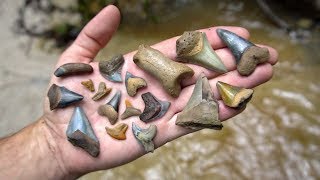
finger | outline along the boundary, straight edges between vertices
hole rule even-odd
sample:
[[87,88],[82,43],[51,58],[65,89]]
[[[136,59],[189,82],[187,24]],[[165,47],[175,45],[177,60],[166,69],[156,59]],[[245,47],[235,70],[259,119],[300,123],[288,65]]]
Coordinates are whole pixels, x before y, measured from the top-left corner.
[[83,29],[72,45],[63,53],[58,63],[63,64],[70,62],[79,62],[88,63],[92,61],[99,51],[101,49],[105,46],[112,36],[116,31],[120,22],[120,13],[117,7],[113,6],[114,5],[109,5],[99,12]]

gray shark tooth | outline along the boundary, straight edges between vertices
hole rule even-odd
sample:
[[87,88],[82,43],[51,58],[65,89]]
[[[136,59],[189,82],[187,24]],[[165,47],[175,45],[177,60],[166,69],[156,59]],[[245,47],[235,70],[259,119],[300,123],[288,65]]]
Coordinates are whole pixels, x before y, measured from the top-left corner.
[[143,78],[135,76],[129,72],[126,72],[125,81],[125,83],[128,95],[132,97],[136,95],[138,89],[142,88],[147,86],[147,84],[145,80]]
[[138,116],[142,113],[141,110],[134,107],[132,105],[130,101],[126,99],[125,104],[126,104],[126,108],[122,115],[121,114],[121,119],[123,120],[130,117],[134,116]]
[[230,49],[236,60],[237,65],[237,69],[240,74],[246,76],[250,75],[255,69],[258,64],[262,63],[267,62],[270,56],[269,52],[267,48],[262,48],[254,45],[254,44],[247,40],[239,36],[234,33],[227,30],[221,29],[217,29],[217,34],[228,47]]
[[68,126],[66,133],[69,142],[70,142],[75,146],[79,147],[83,149],[91,155],[91,156],[96,157],[99,155],[100,151],[100,146],[99,142],[85,113],[81,107],[75,107],[75,108]]
[[108,80],[114,82],[122,82],[121,73],[122,67],[124,63],[124,59],[123,55],[119,54],[108,60],[99,62],[99,70],[101,75]]
[[93,68],[89,64],[81,63],[68,63],[66,64],[65,64],[56,69],[56,72],[55,70],[54,74],[56,77],[60,77],[74,75],[82,74],[91,73],[93,72]]
[[187,104],[181,113],[177,117],[176,121],[176,125],[182,126],[190,129],[197,130],[207,128],[219,130],[223,127],[219,119],[219,108],[218,103],[214,100],[213,93],[208,80],[202,73],[198,79],[195,86],[192,94]]
[[176,42],[176,49],[179,60],[179,61],[198,65],[217,72],[222,73],[226,73],[227,71],[226,67],[224,65],[219,57],[212,48],[211,44],[209,42],[205,33],[197,31],[187,31],[183,33],[183,34]]
[[162,101],[158,99],[153,95],[149,92],[142,94],[141,96],[145,104],[145,108],[142,114],[139,116],[142,121],[147,122],[163,117],[168,110],[170,106],[171,103],[167,101]]
[[118,108],[120,103],[121,95],[121,91],[117,91],[115,95],[113,97],[107,104],[99,106],[98,111],[98,113],[99,115],[107,117],[110,122],[112,125],[116,123],[118,119]]
[[153,139],[155,136],[157,132],[157,128],[156,125],[150,125],[147,129],[143,129],[141,128],[133,122],[132,123],[132,130],[135,137],[144,148],[145,151],[148,152],[153,152],[154,150],[154,146]]
[[83,98],[83,96],[74,92],[69,90],[63,86],[61,87],[55,84],[52,84],[48,91],[47,95],[49,99],[50,109],[52,110],[58,108],[63,108],[77,102],[81,101]]

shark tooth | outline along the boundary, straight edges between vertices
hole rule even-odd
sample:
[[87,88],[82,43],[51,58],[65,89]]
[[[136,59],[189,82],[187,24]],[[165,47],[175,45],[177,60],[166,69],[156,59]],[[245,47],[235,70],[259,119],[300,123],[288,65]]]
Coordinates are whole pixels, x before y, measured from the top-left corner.
[[162,85],[168,94],[169,94],[173,97],[178,97],[181,91],[181,87],[180,82],[184,79],[189,78],[193,76],[194,72],[191,68],[181,63],[176,62],[168,58],[163,54],[159,51],[148,46],[144,45],[140,45],[137,53],[134,55],[133,60],[136,65],[156,78]]
[[176,121],[176,125],[182,126],[190,129],[197,130],[201,129],[206,128],[221,130],[223,126],[222,125],[219,119],[219,108],[218,103],[214,100],[213,93],[208,80],[202,73],[198,79],[196,83],[192,94],[187,104],[181,113],[177,117]]
[[89,80],[85,81],[82,81],[81,84],[85,87],[92,92],[96,91],[95,90],[93,82],[90,78]]
[[247,40],[239,36],[234,33],[227,30],[221,29],[216,29],[217,33],[224,43],[228,46],[232,53],[235,57],[237,65],[237,69],[240,74],[246,76],[250,75],[255,69],[258,64],[267,62],[270,56],[269,52],[267,48],[262,48],[254,45],[254,44]]
[[238,108],[242,108],[246,106],[246,105],[251,99],[254,91],[251,89],[246,89],[241,87],[233,86],[229,84],[219,81],[216,84],[218,90],[221,96],[224,103],[225,104],[230,107]]
[[155,136],[157,132],[157,128],[156,125],[150,125],[147,129],[143,129],[137,125],[133,122],[132,123],[132,130],[135,137],[144,148],[145,151],[148,152],[153,152],[154,150],[154,146],[153,139]]
[[138,89],[142,88],[147,86],[147,84],[145,80],[143,78],[135,76],[132,74],[128,72],[126,72],[125,81],[125,83],[128,95],[132,97],[136,95]]
[[198,65],[217,72],[222,73],[226,73],[227,71],[226,67],[224,65],[219,57],[212,48],[210,43],[209,42],[205,33],[197,31],[187,31],[183,33],[183,34],[176,42],[176,49],[179,60],[179,61]]
[[91,156],[96,157],[99,155],[100,149],[99,151],[100,146],[99,142],[85,113],[81,107],[75,107],[75,108],[68,126],[66,133],[69,142],[70,142],[75,146],[79,147],[83,149],[91,155]]
[[124,63],[124,59],[123,55],[119,54],[108,60],[99,62],[99,70],[101,75],[106,79],[113,82],[122,82],[121,73],[122,67]]
[[118,108],[120,103],[121,95],[121,91],[117,91],[115,95],[113,97],[107,104],[99,106],[98,110],[98,114],[102,116],[106,116],[109,120],[112,125],[115,124],[118,118]]
[[66,64],[65,64],[56,69],[56,72],[55,70],[54,75],[57,77],[61,77],[73,75],[84,74],[91,73],[93,72],[93,68],[89,64],[81,63],[68,63]]
[[50,109],[51,110],[58,108],[63,108],[77,102],[81,101],[83,98],[83,96],[74,92],[69,90],[63,86],[61,87],[55,84],[52,84],[48,91],[47,95],[49,99]]
[[167,101],[162,101],[158,99],[152,94],[149,92],[142,94],[141,96],[145,104],[145,108],[142,114],[139,116],[142,121],[147,122],[163,117],[168,110],[170,106],[171,103]]
[[121,123],[117,125],[113,128],[105,127],[107,133],[112,137],[119,140],[124,140],[126,139],[126,135],[125,134],[128,128],[128,125],[123,123]]
[[121,119],[123,120],[130,117],[134,116],[138,116],[142,113],[141,110],[133,107],[129,100],[127,100],[125,101],[126,107],[126,108],[122,115],[121,114]]
[[97,93],[92,97],[92,100],[97,101],[108,95],[111,91],[112,90],[111,88],[107,88],[105,83],[104,82],[100,82],[99,85]]

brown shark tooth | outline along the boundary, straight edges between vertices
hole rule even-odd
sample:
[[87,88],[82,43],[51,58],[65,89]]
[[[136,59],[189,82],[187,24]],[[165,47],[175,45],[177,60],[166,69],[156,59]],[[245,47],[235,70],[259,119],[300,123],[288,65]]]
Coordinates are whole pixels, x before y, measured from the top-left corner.
[[183,33],[183,34],[176,42],[176,48],[177,54],[179,58],[179,61],[189,63],[195,64],[220,73],[224,73],[228,71],[224,65],[219,57],[212,48],[210,43],[209,42],[205,33],[197,31],[187,31]]
[[156,125],[150,125],[147,129],[143,129],[137,125],[133,122],[132,123],[132,130],[135,137],[138,141],[144,148],[145,151],[148,152],[153,152],[154,150],[154,146],[153,139],[156,135],[157,131],[157,129]]
[[170,106],[171,103],[167,101],[162,101],[158,99],[153,95],[149,92],[142,94],[141,96],[145,104],[145,108],[142,114],[139,116],[142,121],[147,122],[163,117],[168,110]]
[[56,69],[56,71],[54,73],[55,76],[58,77],[62,77],[66,76],[82,74],[91,73],[93,72],[93,68],[89,64],[81,63],[68,63],[66,64],[65,64]]
[[129,100],[126,100],[125,103],[126,104],[126,108],[122,115],[121,114],[121,119],[123,120],[133,116],[138,116],[142,113],[141,110],[133,107]]
[[111,92],[112,88],[107,88],[105,83],[104,82],[100,82],[99,85],[97,93],[91,98],[95,101],[97,101],[101,99],[106,96]]
[[219,81],[218,81],[216,85],[219,92],[221,96],[224,103],[225,104],[230,107],[238,108],[242,108],[246,106],[246,105],[251,99],[254,91],[251,89],[246,89],[241,87],[233,86],[229,84]]
[[234,33],[224,29],[218,29],[216,30],[218,35],[229,48],[234,56],[235,56],[237,65],[237,69],[240,74],[246,76],[250,75],[255,69],[258,64],[267,62],[270,56],[269,52],[267,48],[262,48],[254,45],[254,44],[247,40],[239,36]]
[[123,123],[121,123],[117,125],[113,128],[105,127],[107,133],[112,137],[119,140],[125,140],[126,138],[126,134],[125,134],[128,128],[128,125]]
[[147,84],[145,80],[143,78],[135,76],[132,74],[128,72],[126,72],[125,83],[128,95],[132,97],[136,95],[138,89],[142,88],[147,86]]
[[140,45],[138,51],[133,58],[134,63],[142,69],[150,74],[160,81],[162,85],[167,92],[169,94],[173,97],[178,97],[181,91],[181,86],[180,84],[181,80],[189,78],[193,76],[194,72],[191,68],[181,63],[176,62],[166,57],[159,51],[148,46],[144,45]]
[[55,85],[57,84],[52,84],[48,91],[47,95],[49,99],[50,109],[52,110],[58,108],[63,108],[70,105],[80,101],[83,99],[83,96],[74,92],[69,90],[63,86],[62,87]]
[[213,93],[208,80],[202,73],[197,81],[192,94],[186,106],[181,113],[178,114],[176,121],[176,125],[182,126],[190,129],[197,130],[201,129],[206,128],[221,130],[223,126],[222,125],[219,119],[219,108],[218,103],[214,100]]
[[85,87],[92,92],[96,91],[95,90],[93,81],[90,79],[86,81],[82,81],[81,84]]
[[108,60],[99,62],[99,70],[101,75],[108,80],[114,82],[122,82],[121,73],[122,67],[124,63],[124,59],[123,55],[119,54]]
[[91,155],[91,156],[96,157],[99,155],[100,149],[99,150],[100,146],[98,139],[95,134],[89,121],[82,108],[77,106],[74,110],[73,114],[69,123],[66,133],[68,140],[75,146],[77,146],[83,149]]
[[115,95],[113,97],[107,104],[99,106],[98,110],[98,114],[102,116],[106,116],[112,125],[113,125],[117,122],[118,118],[118,110],[120,102],[121,96],[121,91],[117,91]]

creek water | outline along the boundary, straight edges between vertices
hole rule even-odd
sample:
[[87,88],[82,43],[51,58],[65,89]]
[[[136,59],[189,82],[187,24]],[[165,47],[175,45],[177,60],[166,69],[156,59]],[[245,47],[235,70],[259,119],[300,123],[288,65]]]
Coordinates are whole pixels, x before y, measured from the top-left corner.
[[[107,58],[113,56],[114,52],[125,53],[134,50],[142,43],[150,45],[173,36],[180,35],[184,31],[219,25],[233,25],[245,27],[251,32],[250,38],[253,42],[270,45],[279,51],[279,62],[274,68],[274,75],[271,81],[255,89],[254,98],[243,113],[223,123],[224,127],[222,131],[203,130],[180,138],[135,161],[126,165],[109,170],[91,173],[79,178],[83,180],[100,179],[241,179],[320,179],[320,173],[320,84],[317,74],[320,70],[320,56],[318,52],[320,45],[319,31],[310,31],[312,37],[302,43],[292,39],[289,35],[272,24],[265,16],[253,1],[201,1],[175,9],[175,12],[161,16],[159,23],[145,23],[128,25],[125,20],[119,30],[105,49],[98,55],[97,59]],[[2,57],[13,58],[0,68],[1,80],[0,86],[2,90],[0,111],[4,116],[0,123],[2,135],[13,132],[28,123],[19,121],[21,119],[36,119],[42,111],[33,110],[41,106],[41,97],[36,96],[44,92],[49,75],[44,75],[51,69],[57,54],[52,55],[32,52],[30,57],[8,55],[5,51],[1,50]],[[35,67],[42,68],[29,73],[32,80],[27,76],[23,76],[27,81],[19,81],[12,84],[13,79],[19,79],[23,78],[12,67],[20,64],[19,58],[33,59],[30,63],[23,61],[26,66],[31,68]],[[24,87],[26,91],[8,101],[11,105],[32,101],[35,108],[22,108],[22,115],[16,112],[16,106],[9,106],[6,102],[6,93],[15,92],[18,87]],[[12,41],[15,36],[5,30],[8,35],[7,41]],[[0,14],[1,19],[5,20],[6,15]],[[1,47],[6,47],[5,43],[1,41]],[[36,75],[42,74],[42,78]]]

